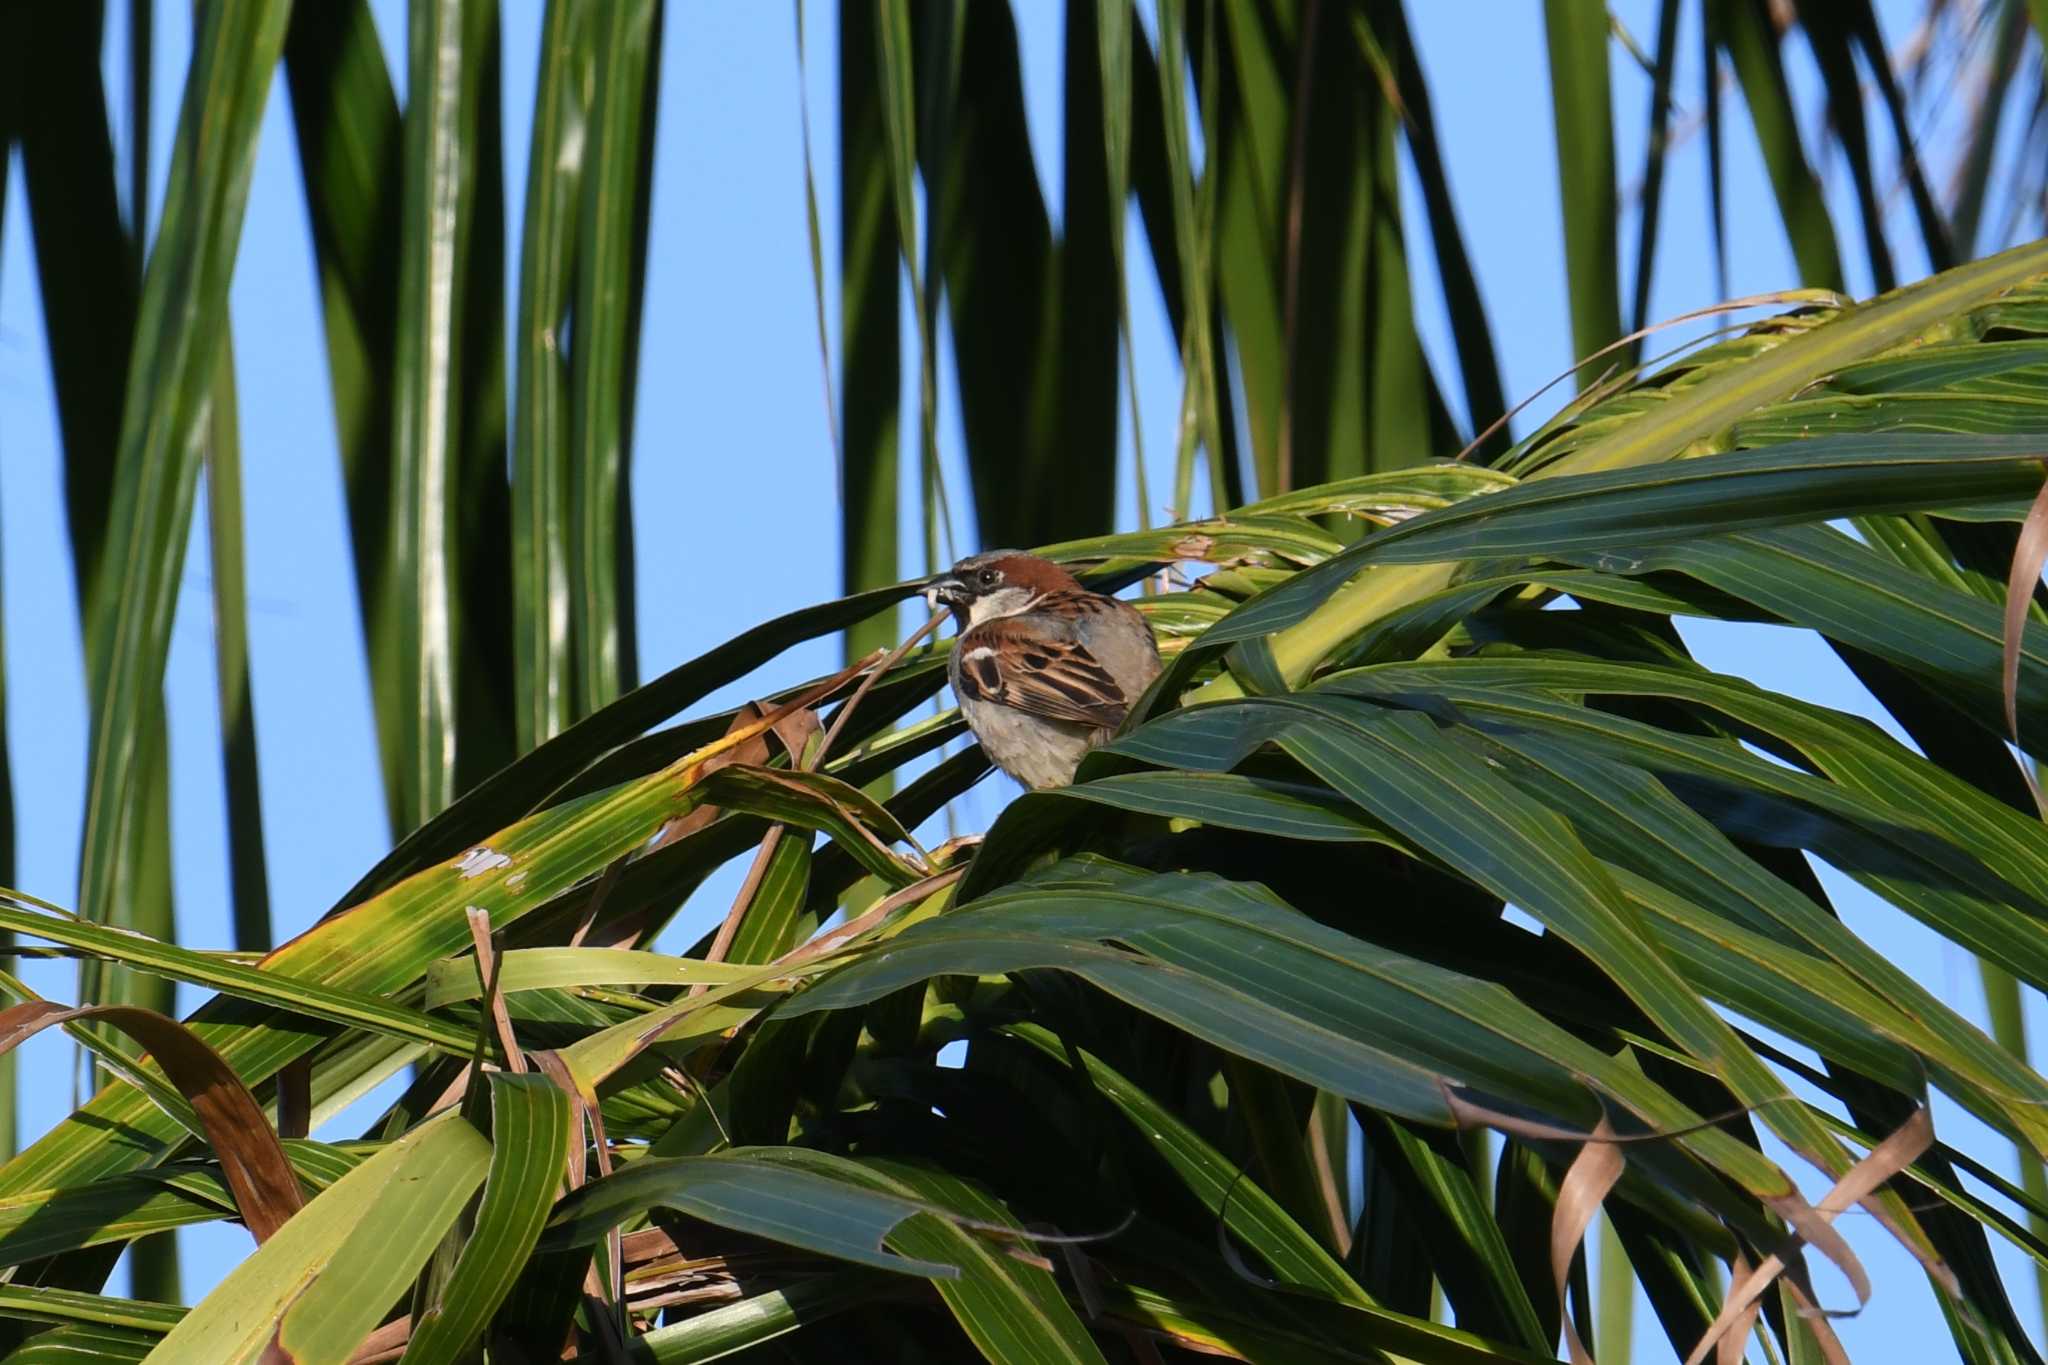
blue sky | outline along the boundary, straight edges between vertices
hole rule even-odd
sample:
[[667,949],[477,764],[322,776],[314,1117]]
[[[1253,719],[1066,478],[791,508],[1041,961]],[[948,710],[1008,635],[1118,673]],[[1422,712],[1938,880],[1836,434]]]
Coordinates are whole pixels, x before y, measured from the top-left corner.
[[[655,674],[760,620],[835,593],[838,558],[832,451],[822,396],[803,202],[794,29],[788,4],[671,5],[664,53],[634,484],[642,668]],[[274,918],[280,937],[305,928],[387,847],[312,263],[283,80],[273,84],[232,297],[242,408],[252,660]],[[63,527],[59,453],[19,175],[0,225],[0,572],[23,889],[67,905],[74,891],[87,728],[77,616]],[[1410,5],[1455,194],[1512,400],[1571,364],[1541,6],[1533,0],[1424,0]],[[228,943],[227,868],[202,498],[167,671],[179,938],[198,947]],[[1866,1218],[1845,1221],[1881,1287],[1877,1303],[1840,1331],[1858,1360],[1946,1358],[1948,1339],[1922,1275]],[[1708,664],[1832,706],[1876,714],[1830,652],[1813,637],[1762,627],[1687,628]],[[1742,295],[1797,283],[1740,102],[1728,102],[1729,294]],[[1676,145],[1668,172],[1653,319],[1720,298],[1708,254],[1703,146],[1697,134]],[[1134,371],[1154,490],[1167,488],[1179,381],[1174,350],[1135,214],[1131,219]],[[1982,1016],[1974,965],[1959,951],[1830,873],[1846,919],[1972,1017]],[[1017,6],[1030,128],[1044,183],[1059,183],[1063,5],[1025,0]],[[836,270],[836,6],[811,5],[807,80],[829,275]],[[505,82],[508,218],[518,224],[540,11],[538,0],[505,0]],[[184,4],[158,5],[154,170],[159,200],[188,45]],[[44,1132],[70,1106],[62,1043],[31,1043],[24,1133]],[[185,1234],[187,1294],[208,1286],[249,1247],[242,1230],[219,1225]],[[706,705],[734,701],[837,662],[836,642],[817,642]],[[1456,375],[1432,269],[1418,263],[1415,285],[1426,343],[1441,377]],[[1614,46],[1617,124],[1632,139],[1648,101],[1648,78]],[[2009,1148],[1946,1106],[1936,1111],[1942,1136],[2010,1170]],[[692,934],[724,910],[738,878],[732,870],[699,892],[680,931]],[[983,828],[1012,790],[991,781],[959,805],[962,828]],[[1655,34],[1652,0],[1617,0],[1609,8],[1647,46]],[[374,3],[402,87],[403,0]],[[1697,33],[1681,41],[1680,109],[1698,111]],[[960,432],[942,368],[941,440],[959,489]],[[1927,265],[1902,216],[1892,244],[1904,277]],[[74,990],[69,969],[30,966],[36,988],[64,998]],[[1919,10],[1916,0],[1879,5],[1894,43]],[[1839,165],[1828,178],[1845,237],[1855,220]],[[1644,1306],[1637,1357],[1664,1359],[1663,1342]],[[1810,128],[1813,76],[1801,53],[1791,63]],[[1415,260],[1429,260],[1411,180],[1407,196]],[[1640,144],[1617,148],[1624,188],[1640,173]],[[2010,1283],[2028,1312],[2032,1277],[2009,1256]],[[1844,242],[1853,287],[1868,292],[1860,251]],[[971,512],[957,498],[954,520],[971,541]],[[1133,525],[1136,509],[1126,476],[1120,516]],[[1824,1274],[1823,1299],[1839,1303],[1847,1290]]]

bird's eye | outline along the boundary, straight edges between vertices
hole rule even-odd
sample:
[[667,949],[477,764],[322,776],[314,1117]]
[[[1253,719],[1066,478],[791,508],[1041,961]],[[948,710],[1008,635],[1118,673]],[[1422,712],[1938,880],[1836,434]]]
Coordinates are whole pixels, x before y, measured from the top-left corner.
[[978,575],[978,583],[985,588],[995,586],[1001,576],[993,568],[983,568]]

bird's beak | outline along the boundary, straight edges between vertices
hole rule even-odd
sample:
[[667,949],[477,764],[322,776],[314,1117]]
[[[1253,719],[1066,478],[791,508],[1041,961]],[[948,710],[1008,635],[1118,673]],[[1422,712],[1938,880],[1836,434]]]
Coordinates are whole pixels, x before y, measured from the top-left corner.
[[922,593],[930,609],[935,611],[942,607],[955,607],[961,605],[967,598],[965,585],[957,576],[947,573],[935,576],[924,584]]

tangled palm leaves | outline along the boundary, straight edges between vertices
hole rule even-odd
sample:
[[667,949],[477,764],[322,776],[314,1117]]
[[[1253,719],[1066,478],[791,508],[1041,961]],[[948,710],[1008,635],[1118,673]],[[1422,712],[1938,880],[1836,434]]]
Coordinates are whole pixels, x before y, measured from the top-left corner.
[[[1142,600],[1173,659],[1140,720],[1064,789],[1014,800],[982,840],[923,850],[907,833],[986,771],[972,749],[927,767],[883,804],[861,789],[958,737],[956,719],[910,719],[941,685],[942,645],[907,653],[849,713],[852,672],[733,713],[672,719],[794,643],[871,617],[907,593],[889,588],[773,621],[599,710],[481,784],[405,841],[321,925],[254,965],[87,924],[15,897],[0,928],[220,993],[186,1027],[283,1118],[284,1142],[224,1152],[197,1118],[230,1078],[195,1063],[173,1078],[89,1033],[119,1081],[0,1170],[0,1314],[17,1322],[14,1359],[463,1360],[486,1341],[648,1361],[701,1361],[777,1337],[788,1358],[995,1359],[1540,1360],[1586,1306],[1567,1252],[1599,1204],[1680,1353],[1755,1324],[1794,1358],[1836,1345],[1811,1305],[1801,1242],[1862,1276],[1827,1220],[1858,1200],[1923,1262],[1967,1360],[2036,1360],[1989,1252],[1995,1238],[2048,1265],[2033,1200],[1927,1130],[1931,1088],[2034,1155],[2048,1149],[2048,1083],[1845,927],[1803,853],[1824,862],[2019,982],[2048,986],[2048,839],[2002,736],[2000,599],[2048,429],[2048,246],[1972,264],[1864,306],[1814,305],[1585,396],[1490,468],[1445,462],[1303,490],[1206,522],[1052,548],[1112,582],[1176,560],[1211,566],[1188,586]],[[1916,742],[1699,666],[1672,623],[1682,617],[1782,622],[1824,635]],[[233,1217],[274,1233],[190,1312],[94,1294],[113,1250],[149,1232]],[[759,848],[726,950],[668,957],[645,946],[708,872]],[[2048,617],[2026,622],[2014,702],[2023,746],[2048,736]],[[412,1086],[354,1142],[303,1134],[410,1063]],[[282,1153],[307,1202],[259,1210],[246,1164]],[[1765,1133],[1840,1185],[1810,1205],[1761,1145]],[[1812,1051],[1816,1068],[1755,1034],[1753,1024]]]

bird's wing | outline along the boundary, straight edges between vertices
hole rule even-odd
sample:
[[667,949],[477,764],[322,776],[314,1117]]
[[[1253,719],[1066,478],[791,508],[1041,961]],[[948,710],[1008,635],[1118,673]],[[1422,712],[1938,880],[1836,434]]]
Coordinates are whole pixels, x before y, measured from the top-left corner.
[[1113,729],[1122,722],[1130,701],[1102,663],[1073,636],[1072,629],[1055,614],[1035,609],[1017,615],[997,618],[971,628],[957,640],[958,662],[955,685],[964,698],[997,704],[1039,716]]

